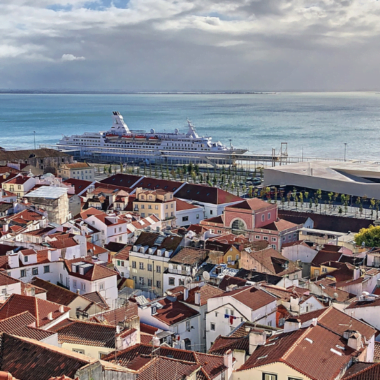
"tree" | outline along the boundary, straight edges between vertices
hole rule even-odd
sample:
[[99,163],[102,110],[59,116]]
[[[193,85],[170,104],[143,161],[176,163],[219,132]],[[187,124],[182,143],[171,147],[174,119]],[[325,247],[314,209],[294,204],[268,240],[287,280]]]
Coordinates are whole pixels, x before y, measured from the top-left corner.
[[108,173],[107,172],[107,168],[105,165],[103,169],[104,174]]
[[194,170],[197,175],[199,174],[199,165],[197,164],[194,165]]
[[249,186],[248,189],[248,194],[249,198],[252,198],[253,196],[253,186]]
[[301,204],[301,208],[303,208],[304,201],[304,197],[302,192],[301,191],[299,197]]
[[290,206],[291,192],[288,192],[287,197],[288,206]]
[[274,199],[276,204],[277,204],[278,192],[277,187],[275,187],[274,190]]
[[192,163],[190,160],[190,164],[189,162],[187,169],[189,175],[190,174],[192,173],[194,168]]
[[371,219],[373,216],[373,210],[376,204],[376,202],[374,198],[371,198],[370,202],[370,206],[369,206],[371,210]]
[[261,167],[259,168],[260,172],[260,176],[262,180],[262,177],[263,179],[264,173],[263,167]]
[[121,164],[120,162],[120,173],[123,173],[123,168],[124,170],[123,166],[122,162]]
[[306,199],[310,198],[309,197],[309,192],[306,191],[304,192],[305,198]]
[[332,200],[334,193],[333,192],[329,192],[328,195],[329,203],[331,209]]
[[378,200],[377,199],[375,203],[376,213],[376,217],[378,220],[379,207],[380,201]]
[[109,174],[112,174],[112,166],[110,165],[108,170]]
[[342,208],[343,207],[339,206],[338,213],[341,215],[343,211],[342,212]]
[[363,245],[367,247],[379,247],[380,245],[380,226],[376,226],[376,227],[371,225],[369,228],[364,228],[360,230],[358,234],[356,234],[354,239],[356,244],[359,246]]

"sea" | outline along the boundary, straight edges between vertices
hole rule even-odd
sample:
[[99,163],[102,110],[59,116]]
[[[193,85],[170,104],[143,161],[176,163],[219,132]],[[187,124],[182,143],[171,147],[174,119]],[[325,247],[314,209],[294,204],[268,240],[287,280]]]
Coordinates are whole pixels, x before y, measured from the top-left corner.
[[186,130],[187,119],[191,120],[197,129],[199,135],[212,136],[214,141],[220,141],[225,144],[247,149],[254,154],[271,154],[274,148],[278,154],[282,143],[287,143],[288,156],[343,159],[346,150],[346,159],[380,161],[380,94],[372,92],[354,92],[350,93],[268,93],[246,94],[38,94],[4,93],[0,94],[0,147],[7,149],[32,149],[35,141],[37,147],[54,145],[64,135],[79,134],[89,131],[107,131],[112,123],[112,111],[120,111],[130,129],[139,129],[171,132],[178,128],[181,132]]

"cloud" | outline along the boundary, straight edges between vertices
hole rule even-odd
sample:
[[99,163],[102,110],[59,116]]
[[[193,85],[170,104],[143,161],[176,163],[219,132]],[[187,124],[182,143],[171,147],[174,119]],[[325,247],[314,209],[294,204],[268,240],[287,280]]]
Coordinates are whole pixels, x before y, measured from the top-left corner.
[[85,57],[81,56],[78,57],[73,55],[74,54],[63,54],[61,58],[62,61],[75,61],[79,60],[81,61],[85,60]]
[[[275,90],[343,90],[380,88],[380,77],[376,74],[380,63],[380,2],[373,0],[131,0],[53,0],[3,0],[0,16],[0,82],[12,83],[15,88],[32,88],[115,89],[115,83],[123,90],[234,90],[240,89]],[[79,61],[83,62],[78,65],[56,65],[57,61]]]

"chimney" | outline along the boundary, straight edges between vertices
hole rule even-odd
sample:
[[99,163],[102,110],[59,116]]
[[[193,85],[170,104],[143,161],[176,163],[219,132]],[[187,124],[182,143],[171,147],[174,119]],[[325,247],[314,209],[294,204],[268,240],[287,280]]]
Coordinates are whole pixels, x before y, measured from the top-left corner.
[[159,347],[160,345],[160,341],[158,337],[154,336],[152,340],[153,342],[154,347]]
[[188,298],[189,294],[189,289],[186,287],[185,286],[184,293],[184,300],[185,302]]
[[196,291],[198,292],[195,292],[195,303],[196,305],[200,305],[201,301],[201,296],[200,291]]
[[265,345],[266,341],[266,332],[264,331],[251,331],[249,334],[249,355],[251,355],[259,345]]
[[64,313],[65,309],[64,311],[64,305],[60,305],[59,307],[59,311],[60,313]]
[[359,267],[355,267],[354,270],[354,277],[353,279],[355,280],[359,278],[361,273],[360,274],[360,269]]
[[73,273],[76,273],[77,269],[77,266],[76,265],[72,265],[71,269]]
[[49,312],[47,319],[48,318],[51,322],[53,319],[52,312]]
[[7,233],[9,229],[9,224],[7,221],[3,226],[3,233]]
[[231,291],[239,286],[235,285],[237,284],[231,284],[227,286],[226,289],[227,292]]
[[224,366],[227,367],[227,376],[224,377],[228,379],[229,379],[232,373],[233,359],[233,353],[231,349],[230,349],[226,351],[223,356]]
[[76,292],[76,294],[80,295],[80,289],[77,289]]
[[362,337],[360,333],[356,331],[349,336],[347,344],[349,347],[357,351],[358,349],[359,351],[362,347]]
[[284,331],[285,333],[295,331],[300,329],[301,327],[301,323],[298,319],[294,318],[288,318],[285,322],[284,327]]

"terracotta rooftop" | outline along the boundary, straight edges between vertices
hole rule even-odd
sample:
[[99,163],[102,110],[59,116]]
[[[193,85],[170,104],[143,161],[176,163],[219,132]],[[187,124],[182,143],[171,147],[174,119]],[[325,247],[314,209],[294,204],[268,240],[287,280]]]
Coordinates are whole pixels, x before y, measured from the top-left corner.
[[58,341],[61,343],[79,344],[81,345],[102,347],[115,348],[115,340],[116,330],[115,326],[101,324],[84,321],[70,319],[71,322],[57,328],[53,327],[51,330],[58,333]]
[[172,263],[176,263],[184,265],[189,265],[194,266],[199,265],[204,261],[207,259],[208,254],[208,250],[200,249],[189,247],[183,247],[179,252],[170,258],[169,262]]
[[[160,235],[159,233],[147,232],[142,232],[134,244],[135,245],[149,246],[150,247],[164,248],[167,250],[171,250],[175,251],[178,247],[182,241],[183,237],[172,235],[174,236],[168,235],[170,236]],[[159,236],[161,238],[158,240]]]
[[67,248],[80,245],[72,238],[66,238],[64,239],[50,240],[48,244],[53,248],[60,249]]
[[[206,377],[200,377],[200,379],[212,379],[220,375],[226,368],[224,364],[223,356],[204,354],[197,352],[178,349],[162,346],[155,348],[151,345],[137,344],[122,351],[117,352],[116,357],[117,362],[121,365],[135,370],[139,370],[144,365],[150,362],[153,348],[155,349],[154,356],[162,358],[169,358],[179,362],[196,364],[201,366]],[[115,360],[115,354],[113,353],[106,357],[104,360],[114,362]],[[168,379],[168,373],[165,373],[159,378],[164,380]],[[148,379],[152,380],[153,378]]]
[[116,253],[113,257],[114,259],[123,260],[129,260],[129,254],[132,247],[131,245],[126,245],[125,247]]
[[57,303],[63,305],[68,306],[76,299],[81,296],[67,289],[44,280],[37,277],[34,277],[31,281],[32,284],[47,291],[46,298],[49,301]]
[[221,355],[225,354],[228,350],[232,350],[232,351],[236,350],[249,352],[249,337],[248,335],[244,337],[228,337],[220,336],[215,340],[213,344],[208,351],[210,354]]
[[203,203],[220,204],[224,204],[229,203],[238,202],[243,199],[224,190],[214,187],[210,187],[206,185],[192,184],[187,183],[175,193],[176,198],[186,199],[191,201],[195,201]]
[[228,286],[232,285],[236,285],[239,287],[245,286],[247,280],[242,278],[225,275],[219,285],[219,288],[224,291],[226,290]]
[[21,281],[17,279],[12,278],[12,277],[7,275],[6,272],[2,271],[0,271],[0,286],[10,285],[12,284],[21,283]]
[[77,195],[81,193],[85,190],[90,186],[92,182],[90,181],[76,179],[70,178],[64,181],[63,182],[63,183],[69,185],[69,184],[74,186],[74,193]]
[[62,165],[69,169],[87,169],[92,167],[87,163],[85,162],[75,162],[77,163],[64,164]]
[[25,295],[12,294],[0,307],[0,320],[19,314],[25,311],[29,311],[37,320],[36,323],[37,327],[43,326],[51,322],[48,317],[49,313],[52,313],[52,320],[56,319],[60,317],[70,310],[69,308],[64,306],[63,312],[58,311],[61,305],[45,300],[35,297],[23,296]]
[[130,320],[134,318],[138,317],[138,307],[136,303],[129,302],[127,306],[124,306],[114,310],[97,314],[91,317],[90,321],[101,323],[108,325],[116,326],[119,323]]
[[343,380],[371,380],[380,379],[380,363],[372,363],[356,362],[348,369],[342,379]]
[[205,283],[203,286],[190,289],[188,293],[188,298],[184,301],[187,303],[196,305],[195,304],[195,295],[196,293],[200,293],[200,306],[206,305],[208,299],[222,294],[225,292],[223,290],[209,284]]
[[25,311],[25,312],[18,314],[0,321],[0,332],[18,336],[25,337],[37,340],[42,340],[54,335],[54,333],[34,327],[36,323],[36,319],[29,311]]
[[197,206],[183,200],[177,199],[179,198],[174,198],[174,199],[176,202],[176,211],[180,211],[193,209],[197,209],[204,210],[199,206]]
[[301,329],[288,333],[284,333],[272,336],[268,338],[265,346],[259,346],[242,366],[237,370],[238,372],[272,363],[281,362],[314,380],[331,379],[335,379],[349,364],[355,351],[346,345],[346,341],[342,337],[323,327],[317,325],[305,329]]
[[272,248],[268,248],[260,251],[254,251],[249,253],[250,256],[264,267],[268,273],[279,276],[283,276],[287,274],[293,273],[300,270],[296,265],[296,264],[286,258],[277,251]]
[[[101,181],[102,184],[111,184],[117,186],[121,186],[131,188],[140,178],[141,180],[142,176],[129,174],[115,174]],[[140,187],[138,183],[137,185],[139,187]]]
[[273,207],[274,206],[269,204],[269,203],[258,198],[253,198],[249,199],[245,199],[241,202],[231,206],[227,206],[230,208],[239,209],[246,209],[254,211],[258,211],[269,207]]
[[243,304],[247,306],[252,310],[256,310],[269,304],[277,300],[275,297],[253,286],[245,286],[245,287],[232,290],[224,293],[218,296],[212,298],[225,297],[232,297]]
[[[89,281],[94,281],[114,276],[117,276],[117,272],[114,271],[101,264],[93,264],[91,259],[88,257],[75,258],[77,259],[67,260],[64,261],[66,267],[71,276],[88,280]],[[92,265],[84,274],[80,274],[77,269],[77,271],[73,272],[73,265],[77,263],[84,263]]]
[[200,314],[195,310],[178,301],[173,302],[165,298],[165,299],[158,301],[163,307],[161,308],[157,308],[157,313],[153,317],[170,326],[185,320],[194,317]]
[[104,298],[96,291],[93,292],[84,294],[83,293],[83,297],[105,309],[109,309],[109,307]]

